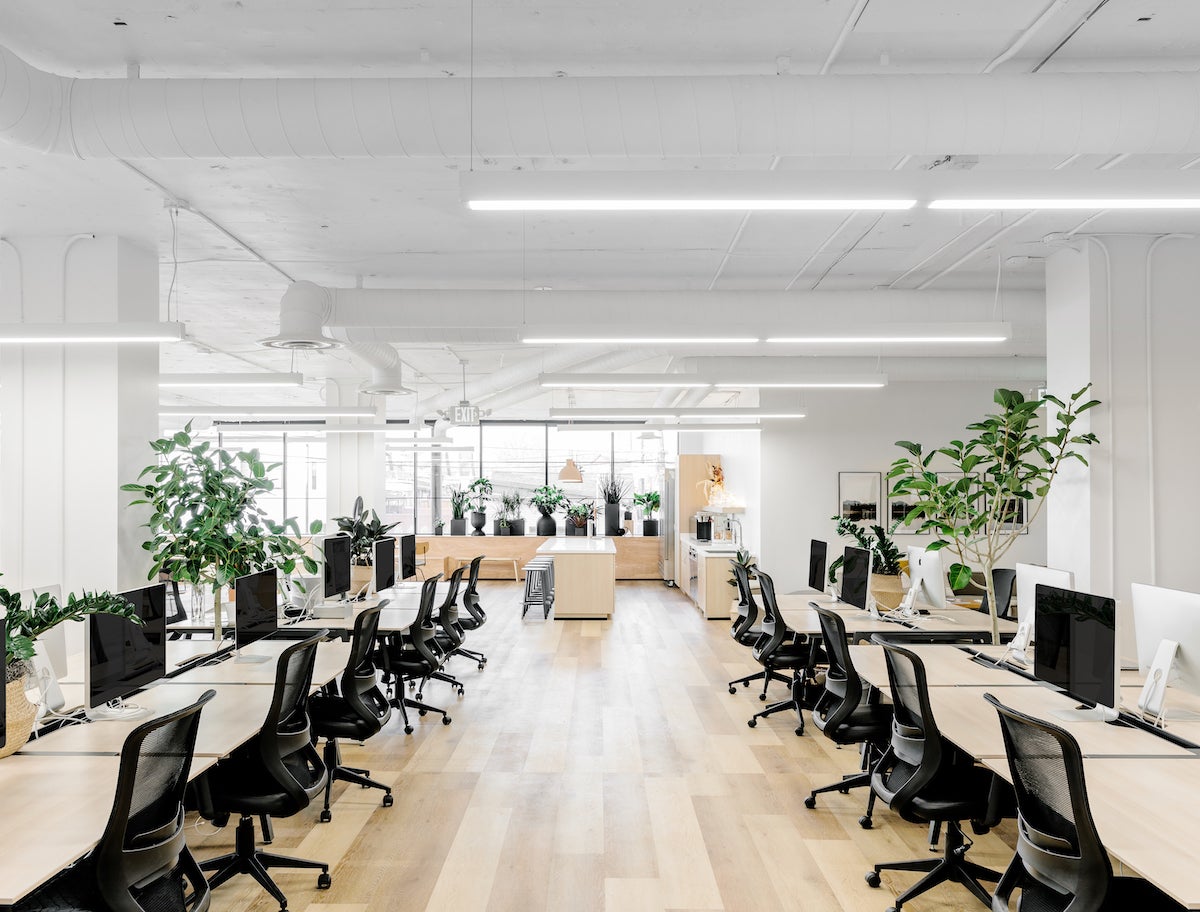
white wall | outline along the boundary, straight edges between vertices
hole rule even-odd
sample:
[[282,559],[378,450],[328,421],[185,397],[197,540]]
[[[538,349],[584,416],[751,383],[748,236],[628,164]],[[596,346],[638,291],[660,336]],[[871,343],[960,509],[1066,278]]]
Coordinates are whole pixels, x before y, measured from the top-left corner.
[[[809,542],[814,538],[829,541],[831,555],[847,541],[834,539],[834,523],[830,518],[838,512],[838,471],[877,471],[883,474],[886,516],[886,473],[893,460],[904,454],[893,442],[904,439],[922,443],[928,449],[963,436],[966,425],[992,410],[995,383],[956,382],[952,383],[894,383],[880,390],[810,392],[805,408],[807,418],[796,422],[770,421],[760,436],[762,476],[760,499],[761,566],[774,577],[780,592],[796,591],[807,586]],[[1044,562],[1046,547],[1044,520],[1039,519],[1028,535],[1020,536],[1001,564],[1009,567],[1019,561]],[[928,541],[928,536],[899,535],[899,546]],[[772,404],[764,393],[764,405]]]
[[726,490],[731,498],[745,505],[745,513],[741,516],[743,545],[756,555],[761,554],[761,482],[762,476],[760,434],[753,432],[708,431],[704,432],[680,432],[679,437],[679,452],[686,454],[720,454]]

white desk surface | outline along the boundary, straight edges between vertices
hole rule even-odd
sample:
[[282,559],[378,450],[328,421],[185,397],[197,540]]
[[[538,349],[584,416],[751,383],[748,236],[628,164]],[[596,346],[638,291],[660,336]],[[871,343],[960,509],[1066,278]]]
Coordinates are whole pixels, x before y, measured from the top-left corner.
[[[231,653],[217,663],[200,665],[159,681],[160,686],[188,685],[196,683],[274,685],[279,655],[297,641],[265,639],[245,647],[244,652],[250,655],[266,655],[270,660],[263,662],[238,662]],[[318,646],[313,675],[314,684],[321,685],[339,676],[345,668],[350,652],[350,644],[336,640],[321,642]]]
[[[920,657],[926,669],[927,683],[930,687],[953,686],[1004,687],[1023,686],[1038,686],[1037,682],[1028,679],[1005,668],[986,665],[973,661],[970,653],[953,645],[914,644],[906,647]],[[883,647],[874,645],[856,645],[849,647],[852,662],[861,677],[887,691],[886,662]]]
[[615,543],[609,537],[565,536],[567,537],[551,538],[538,547],[536,553],[553,555],[558,554],[584,555],[595,554],[616,555]]
[[[990,620],[987,615],[970,609],[952,608],[925,615],[918,615],[904,620],[881,617],[877,618],[865,611],[842,603],[816,602],[821,607],[835,611],[842,617],[849,635],[865,635],[873,633],[901,633],[907,629],[931,633],[960,633],[964,635],[990,630]],[[811,597],[806,595],[791,595],[778,597],[780,613],[790,628],[801,633],[820,634],[819,615],[809,604]],[[1016,623],[1000,620],[1001,634],[1016,632]]]

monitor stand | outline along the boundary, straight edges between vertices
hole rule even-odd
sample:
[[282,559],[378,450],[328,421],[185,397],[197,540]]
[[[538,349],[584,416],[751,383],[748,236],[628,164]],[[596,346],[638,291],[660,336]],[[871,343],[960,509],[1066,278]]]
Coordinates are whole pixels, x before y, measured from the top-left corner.
[[132,721],[148,717],[153,714],[151,709],[127,702],[123,699],[117,699],[97,707],[86,709],[85,714],[88,719],[95,722],[104,721]]
[[1056,710],[1051,713],[1057,719],[1069,722],[1118,722],[1119,714],[1116,709],[1100,704],[1087,708],[1079,708],[1068,710]]

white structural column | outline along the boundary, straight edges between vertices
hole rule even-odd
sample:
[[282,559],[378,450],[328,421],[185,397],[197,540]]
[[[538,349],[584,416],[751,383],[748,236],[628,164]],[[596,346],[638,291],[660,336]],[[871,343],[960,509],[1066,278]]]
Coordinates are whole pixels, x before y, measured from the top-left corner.
[[[1200,325],[1196,296],[1200,283],[1200,241],[1189,237],[1122,236],[1081,239],[1077,249],[1060,250],[1047,262],[1047,383],[1060,396],[1090,380],[1103,405],[1090,413],[1089,428],[1102,439],[1089,455],[1090,469],[1072,465],[1050,496],[1048,524],[1048,564],[1075,571],[1077,588],[1113,595],[1127,605],[1133,581],[1200,591],[1200,565],[1194,554],[1195,506],[1200,503],[1200,478],[1194,456],[1200,443],[1200,358],[1197,354]],[[1132,646],[1131,631],[1127,626],[1124,643],[1127,656]]]
[[[362,496],[366,507],[377,511],[382,519],[384,511],[385,435],[380,433],[332,433],[327,435],[327,508],[329,517],[347,515],[351,512],[356,497]],[[385,398],[365,396],[358,392],[359,379],[332,379],[326,382],[326,403],[330,406],[357,407],[373,407],[377,409],[376,422],[383,423],[385,419]],[[331,426],[341,423],[363,423],[365,419],[330,419]]]
[[[147,443],[158,436],[157,420],[159,355],[156,344],[85,343],[0,347],[0,512],[0,570],[9,589],[62,583],[64,590],[126,589],[145,584],[150,561],[144,549],[146,512],[126,506],[129,497],[118,486],[133,479],[154,457]],[[120,237],[90,237],[22,238],[0,243],[0,320],[6,323],[112,323],[159,320],[158,262],[155,253]]]

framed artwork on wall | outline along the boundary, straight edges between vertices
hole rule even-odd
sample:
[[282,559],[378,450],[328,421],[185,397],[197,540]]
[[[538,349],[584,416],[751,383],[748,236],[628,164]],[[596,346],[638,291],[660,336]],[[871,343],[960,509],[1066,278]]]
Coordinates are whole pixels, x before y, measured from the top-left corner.
[[1027,505],[1024,499],[1017,497],[1010,497],[1003,501],[998,518],[998,529],[1003,532],[1022,534],[1028,534],[1030,530],[1025,526]]
[[838,472],[838,516],[851,521],[868,524],[882,523],[882,472]]

